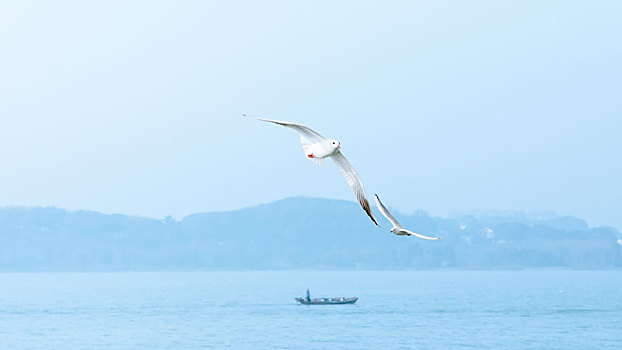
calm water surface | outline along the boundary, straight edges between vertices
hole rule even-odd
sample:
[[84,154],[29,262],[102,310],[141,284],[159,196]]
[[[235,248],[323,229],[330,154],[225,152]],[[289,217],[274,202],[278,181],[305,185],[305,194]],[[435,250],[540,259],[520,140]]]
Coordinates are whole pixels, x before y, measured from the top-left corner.
[[[409,271],[270,271],[266,272],[139,272],[115,273],[0,273],[0,349],[461,349],[474,348],[509,349],[622,349],[622,271]],[[314,297],[359,296],[356,305],[318,306],[298,306],[292,298],[304,295],[307,286]]]

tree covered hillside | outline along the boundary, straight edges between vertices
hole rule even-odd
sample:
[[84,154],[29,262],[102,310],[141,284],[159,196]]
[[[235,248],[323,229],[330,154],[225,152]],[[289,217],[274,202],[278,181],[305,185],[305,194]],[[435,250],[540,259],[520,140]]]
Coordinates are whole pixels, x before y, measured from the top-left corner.
[[410,237],[399,237],[389,233],[390,224],[378,215],[382,228],[374,227],[356,203],[346,201],[295,197],[255,207],[225,212],[194,214],[177,221],[171,219],[159,220],[115,214],[111,215],[85,211],[71,212],[55,208],[0,208],[0,271],[94,270],[258,269],[416,269],[439,268],[500,269],[548,267],[606,269],[622,266],[622,248],[620,235],[615,229],[606,227],[589,227],[582,219],[550,215],[536,218],[520,213],[509,215],[468,215],[457,218],[432,217],[422,212],[409,215],[395,213],[402,224],[415,231],[441,237],[440,241],[426,241]]

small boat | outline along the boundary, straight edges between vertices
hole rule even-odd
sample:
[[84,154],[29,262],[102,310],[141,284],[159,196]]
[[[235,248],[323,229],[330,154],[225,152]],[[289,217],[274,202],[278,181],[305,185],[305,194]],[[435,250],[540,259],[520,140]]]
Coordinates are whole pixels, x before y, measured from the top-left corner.
[[357,297],[353,297],[347,298],[343,297],[331,298],[318,298],[308,299],[303,297],[301,298],[295,298],[295,300],[301,304],[310,305],[329,305],[350,304],[354,304],[358,299]]

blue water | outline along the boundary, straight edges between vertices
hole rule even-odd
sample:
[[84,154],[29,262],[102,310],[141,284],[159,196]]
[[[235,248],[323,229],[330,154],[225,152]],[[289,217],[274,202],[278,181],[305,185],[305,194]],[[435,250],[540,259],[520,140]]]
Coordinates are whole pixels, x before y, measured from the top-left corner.
[[[622,271],[508,271],[498,272],[464,271],[371,272],[367,271],[281,271],[277,272],[140,272],[116,273],[0,273],[0,349],[466,349],[479,348],[502,349],[622,349]],[[318,306],[297,305],[292,298],[304,295],[308,286],[313,296],[359,296],[356,305]]]

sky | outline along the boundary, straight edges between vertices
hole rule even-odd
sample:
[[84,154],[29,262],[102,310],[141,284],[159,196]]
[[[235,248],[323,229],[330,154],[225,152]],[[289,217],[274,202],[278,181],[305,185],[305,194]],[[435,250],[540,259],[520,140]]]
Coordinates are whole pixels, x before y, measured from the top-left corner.
[[378,192],[386,205],[405,213],[420,209],[441,217],[454,212],[497,210],[549,210],[586,219],[589,224],[622,227],[622,97],[622,1],[185,1],[62,1],[3,1],[0,10],[0,206],[50,206],[154,217],[180,217],[197,212],[231,210],[299,195],[355,200],[345,181],[330,161],[324,169],[305,159],[295,131],[240,116],[245,113],[302,123],[341,143],[343,152],[357,169],[369,197]]

